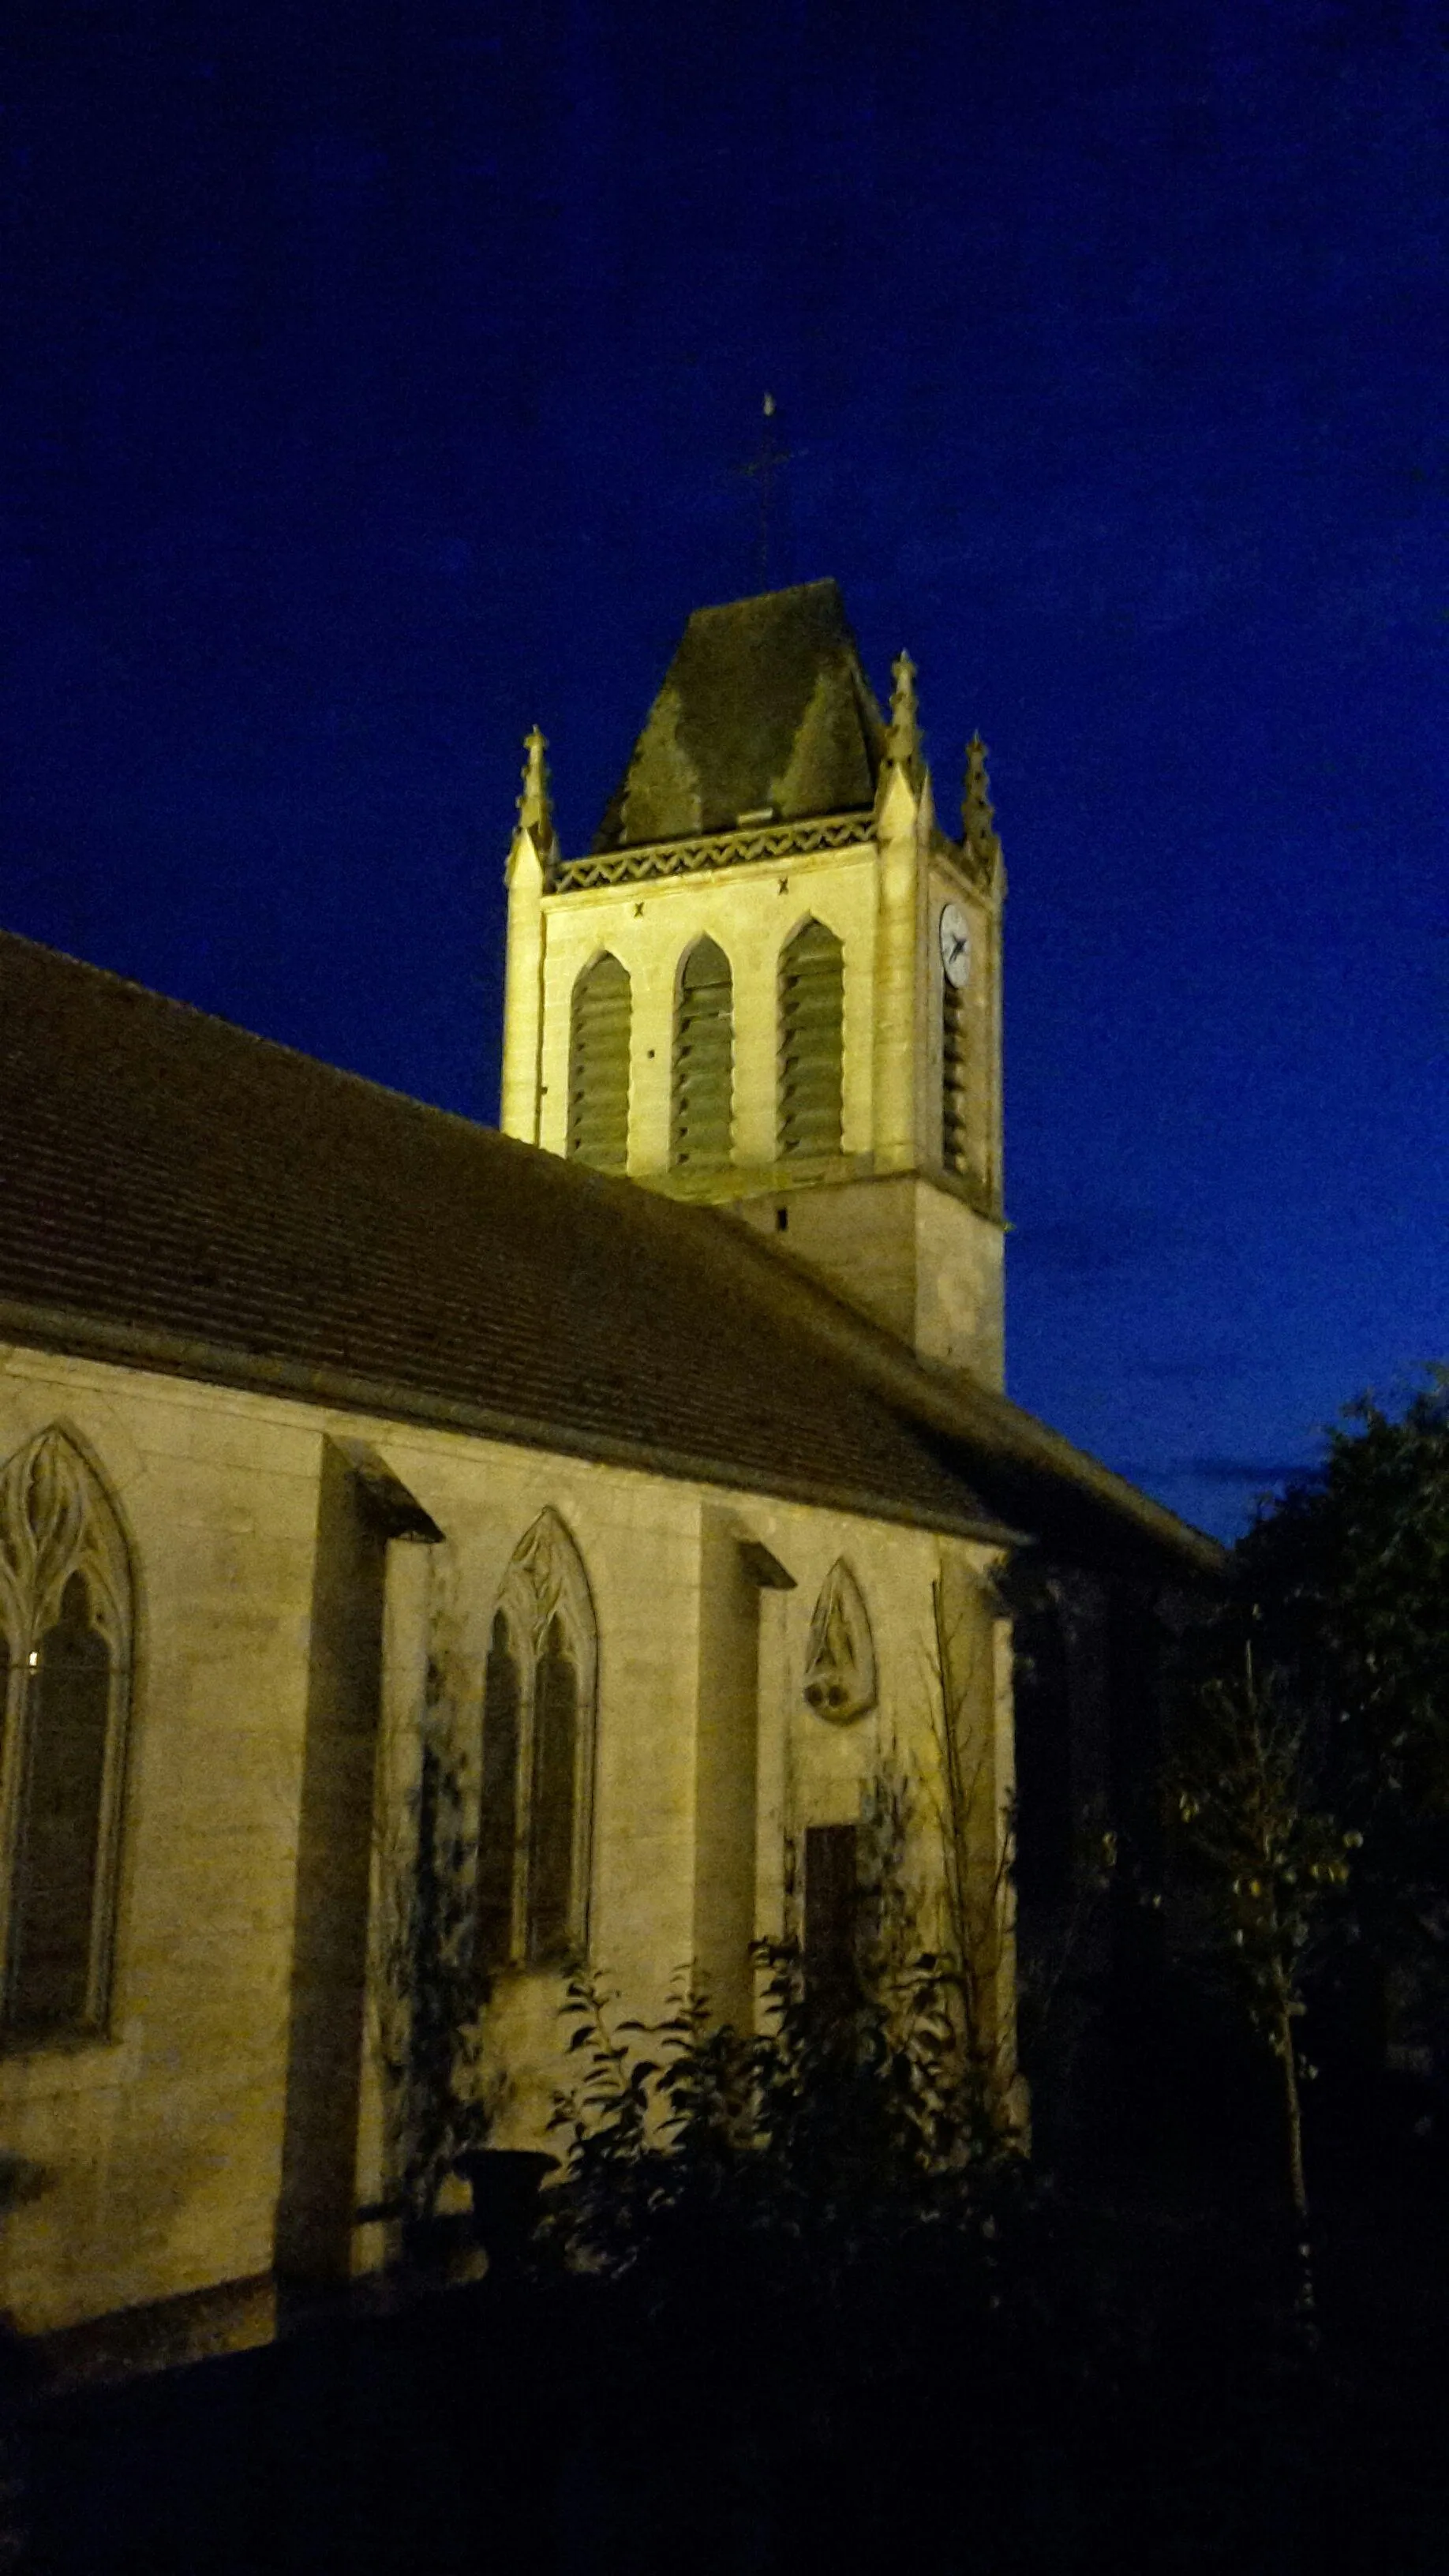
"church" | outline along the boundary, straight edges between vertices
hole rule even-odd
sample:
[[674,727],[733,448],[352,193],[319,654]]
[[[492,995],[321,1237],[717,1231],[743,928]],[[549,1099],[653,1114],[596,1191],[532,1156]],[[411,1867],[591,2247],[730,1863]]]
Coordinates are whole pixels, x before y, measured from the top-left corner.
[[589,851],[569,856],[555,834],[542,735],[532,734],[510,852],[501,1133],[392,1093],[6,933],[0,948],[0,2147],[24,2183],[0,2225],[0,2304],[29,2332],[129,2321],[152,2350],[198,2352],[270,2332],[279,2283],[343,2283],[389,2260],[388,1903],[426,1745],[446,1747],[463,1822],[471,1937],[490,1974],[482,2057],[494,2144],[540,2144],[560,2077],[562,1979],[581,1960],[645,2017],[684,1975],[739,2024],[755,2009],[751,1942],[792,1934],[822,1957],[843,1922],[881,1780],[903,1782],[912,1823],[906,1864],[925,1925],[940,1904],[943,1747],[970,1783],[969,1862],[989,1957],[990,2046],[1011,2094],[1017,1932],[1071,1899],[1074,1817],[1098,1809],[1148,1852],[1156,1648],[1173,1605],[1215,1573],[1219,1550],[1004,1395],[1000,852],[979,739],[969,745],[959,826],[938,816],[906,655],[881,710],[831,581],[695,613]]

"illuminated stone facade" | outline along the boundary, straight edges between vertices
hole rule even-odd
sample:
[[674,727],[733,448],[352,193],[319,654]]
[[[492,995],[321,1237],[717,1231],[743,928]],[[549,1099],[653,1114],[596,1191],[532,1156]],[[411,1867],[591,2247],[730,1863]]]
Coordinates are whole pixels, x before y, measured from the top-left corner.
[[[927,1794],[934,1762],[931,1586],[944,1577],[959,1632],[973,1734],[997,1819],[1011,1779],[1006,1636],[988,1586],[1000,1550],[880,1520],[175,1377],[10,1347],[0,1368],[0,1454],[63,1422],[103,1471],[134,1563],[139,1614],[131,1675],[132,1725],[110,1987],[101,2029],[0,2053],[0,2137],[41,2183],[0,2234],[0,2301],[34,2330],[238,2283],[253,2290],[214,2331],[265,2330],[280,2235],[291,2268],[334,2279],[384,2259],[386,2232],[355,2213],[387,2192],[377,2014],[348,1983],[346,1878],[376,1865],[416,1753],[429,1683],[476,1791],[488,1636],[519,1540],[547,1512],[570,1533],[592,1597],[597,1653],[584,1903],[588,1954],[637,2011],[654,2012],[689,1963],[723,2010],[749,2018],[748,1940],[786,1927],[786,1858],[810,1825],[854,1822],[883,1767],[907,1772]],[[325,1672],[324,1595],[336,1601],[336,1547],[322,1500],[328,1458],[365,1451],[384,1463],[440,1534],[431,1544],[400,1537],[383,1550],[379,1725]],[[503,2083],[497,2142],[539,2144],[560,2077],[560,1970],[522,1965],[499,1980],[488,2061]],[[870,1626],[873,1704],[834,1724],[806,1700],[816,1610],[842,1561]],[[355,2049],[350,2067],[299,2036],[316,2018]],[[1010,2051],[1011,1972],[1004,1944],[997,1990],[1001,2045]]]
[[[1002,1397],[1000,855],[974,743],[958,842],[939,830],[904,656],[888,721],[871,699],[832,584],[696,618],[590,854],[560,853],[536,734],[511,850],[502,1136],[381,1091],[0,932],[0,1241],[0,1668],[11,1734],[0,1767],[0,2142],[26,2186],[0,2227],[0,2304],[34,2330],[141,2312],[155,2356],[270,2331],[277,2281],[344,2282],[395,2250],[389,2222],[359,2214],[397,2194],[388,1923],[432,1744],[448,1755],[463,1803],[465,1892],[496,1975],[483,2059],[498,2145],[540,2144],[566,2063],[559,2012],[568,1960],[584,1958],[646,2018],[683,1976],[748,2024],[754,1937],[801,1932],[812,1833],[833,1870],[883,1782],[906,1788],[912,1820],[901,1861],[927,1947],[942,1937],[939,1770],[946,1710],[961,1752],[988,2048],[1014,2101],[1014,1937],[1004,1860],[1014,1781],[1011,1638],[1001,1579],[1023,1534],[1044,1566],[1084,1566],[1136,1638],[1164,1585],[1212,1571],[1211,1546]],[[1034,1777],[1066,1758],[1055,1699],[1033,1742]],[[49,1772],[20,1755],[57,1724]]]

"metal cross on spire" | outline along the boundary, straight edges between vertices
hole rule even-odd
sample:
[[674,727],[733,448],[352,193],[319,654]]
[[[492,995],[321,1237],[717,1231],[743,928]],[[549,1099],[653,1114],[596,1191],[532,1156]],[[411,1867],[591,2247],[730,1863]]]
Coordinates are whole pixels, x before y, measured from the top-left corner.
[[759,502],[759,583],[762,591],[768,588],[770,527],[775,477],[784,466],[795,460],[796,452],[785,450],[776,443],[772,425],[777,409],[775,398],[768,390],[763,397],[763,426],[759,456],[737,469],[743,476],[757,481]]

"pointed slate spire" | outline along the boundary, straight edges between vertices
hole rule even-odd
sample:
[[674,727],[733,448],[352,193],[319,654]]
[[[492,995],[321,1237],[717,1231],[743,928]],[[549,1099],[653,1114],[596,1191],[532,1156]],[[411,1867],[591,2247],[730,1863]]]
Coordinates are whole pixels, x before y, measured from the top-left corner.
[[986,747],[978,733],[971,738],[966,751],[966,770],[962,810],[962,836],[964,848],[980,874],[987,879],[993,876],[1001,858],[1001,844],[994,827],[994,814],[989,793]]

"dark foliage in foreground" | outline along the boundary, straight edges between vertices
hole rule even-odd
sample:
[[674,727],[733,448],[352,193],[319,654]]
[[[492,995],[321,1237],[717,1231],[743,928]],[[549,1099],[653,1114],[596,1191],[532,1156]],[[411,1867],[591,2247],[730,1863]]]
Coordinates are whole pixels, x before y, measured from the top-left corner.
[[[1441,2429],[1449,2403],[1449,2163],[1419,2105],[1394,2128],[1325,2082],[1307,2108],[1318,2193],[1321,2344],[1310,2352],[1294,2329],[1265,2050],[1235,2059],[1233,2021],[1174,2019],[1184,2043],[1176,2061],[1138,2033],[1100,2067],[1100,2118],[1080,2134],[1070,2189],[984,2141],[975,2155],[948,2154],[908,2067],[881,2068],[868,2014],[833,2068],[814,2065],[827,2096],[756,2165],[759,2129],[728,2130],[744,2106],[741,2054],[681,2006],[666,2063],[685,2150],[671,2164],[629,2110],[607,2029],[602,2114],[623,2124],[526,2270],[427,2296],[392,2318],[317,2320],[268,2350],[38,2407],[33,2420],[29,2561],[35,2576],[384,2576],[470,2576],[521,2565],[546,2576],[754,2576],[909,2565],[913,2576],[1089,2576],[1130,2564],[1164,2575],[1443,2575],[1449,2480]],[[886,2098],[867,2105],[890,2190],[855,2161],[834,2121],[861,2083]],[[629,2209],[605,2209],[610,2162],[632,2174]],[[565,2264],[585,2230],[596,2269]],[[790,2183],[791,2161],[814,2176],[808,2199]],[[839,2048],[826,2023],[809,2047]]]
[[[1449,2111],[1432,2089],[1333,2051],[1301,2110],[1314,2186],[1318,2340],[1304,2340],[1285,2251],[1268,2054],[1172,1975],[1139,2026],[1100,2039],[1096,2121],[1078,2122],[1061,2185],[1022,2162],[993,2120],[964,1978],[884,1942],[861,1991],[820,2009],[783,1953],[764,2041],[740,2042],[685,2001],[654,2032],[611,2025],[593,1988],[577,1988],[581,2098],[563,2120],[570,2170],[531,2277],[498,2276],[384,2320],[334,2318],[263,2352],[32,2410],[28,2566],[41,2576],[312,2576],[318,2569],[454,2576],[523,2564],[540,2576],[748,2576],[909,2566],[913,2576],[1094,2576],[1110,2568],[1242,2576],[1443,2576],[1449,2561]],[[1396,1423],[1370,1406],[1333,1443],[1325,1477],[1264,1520],[1240,1553],[1238,1590],[1209,1647],[1232,1690],[1251,1642],[1268,1680],[1224,1701],[1176,1788],[1224,1899],[1216,1913],[1254,2029],[1293,2071],[1300,1990],[1333,1907],[1381,1981],[1410,1970],[1432,1987],[1443,1964],[1449,1785],[1449,1394],[1439,1381]]]
[[823,2291],[875,2266],[922,2260],[970,2265],[989,2305],[1002,2210],[1026,2198],[1026,2168],[995,2113],[952,1962],[929,1953],[898,1961],[895,1943],[864,1937],[847,1992],[813,1992],[795,1944],[759,1945],[764,1988],[758,2030],[748,2037],[711,2020],[706,1998],[683,1987],[659,2025],[612,2019],[600,1982],[584,1974],[570,1982],[567,2009],[582,2080],[559,2101],[553,2124],[566,2152],[547,2237],[563,2261],[634,2279],[640,2296],[674,2304],[699,2294],[710,2271],[758,2276],[762,2289],[779,2273],[807,2273]]
[[825,2297],[806,2265],[737,2283],[712,2263],[667,2317],[639,2270],[609,2280],[556,2274],[444,2293],[391,2320],[317,2325],[272,2349],[43,2408],[36,2424],[32,2567],[59,2576],[312,2576],[317,2569],[452,2576],[523,2564],[543,2576],[724,2576],[903,2564],[932,2576],[1088,2576],[1129,2563],[1168,2576],[1215,2568],[1246,2576],[1383,2568],[1392,2576],[1442,2576],[1449,2495],[1441,2435],[1449,2384],[1444,2355],[1445,2177],[1406,2140],[1390,2181],[1322,2195],[1322,2355],[1307,2360],[1290,2340],[1247,2169],[1159,2171],[1105,2165],[1081,2197],[1041,2188],[994,2276],[1008,2294],[1029,2274],[1032,2294],[992,2306],[950,2260],[839,2272]]
[[1365,1395],[1328,1434],[1323,1466],[1265,1509],[1234,1551],[1228,1600],[1202,1642],[1205,1665],[1231,1684],[1242,1675],[1246,1652],[1299,1713],[1321,1801],[1358,1841],[1346,1927],[1352,1938],[1332,1964],[1331,1981],[1355,2005],[1365,2048],[1382,2050],[1395,2009],[1449,2022],[1449,1368],[1440,1366],[1396,1414]]

